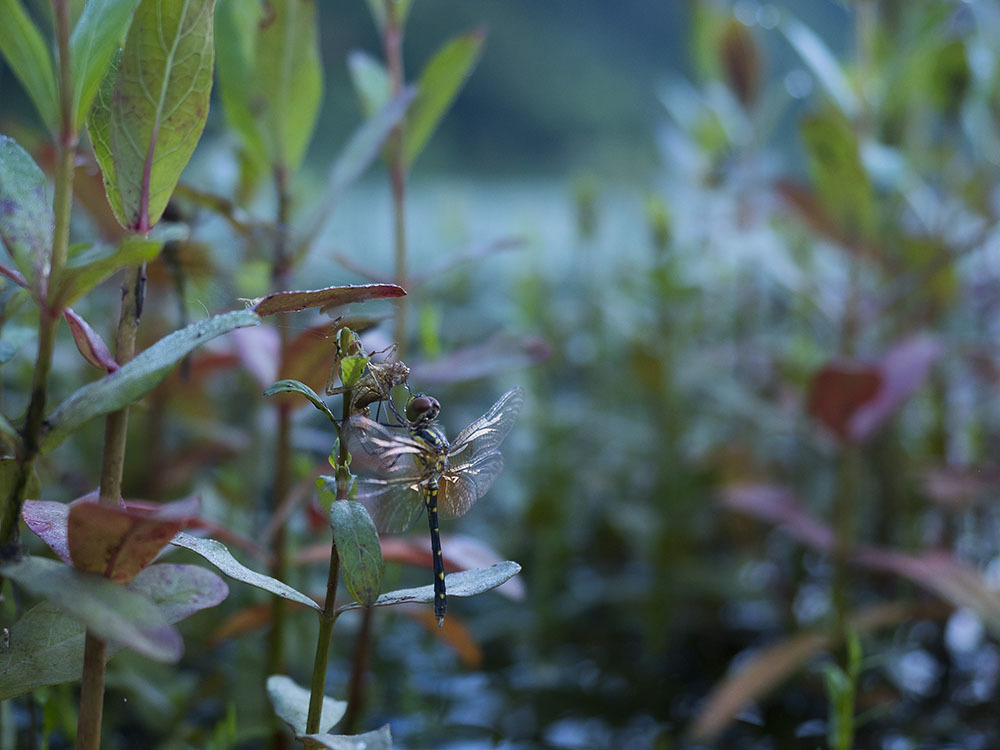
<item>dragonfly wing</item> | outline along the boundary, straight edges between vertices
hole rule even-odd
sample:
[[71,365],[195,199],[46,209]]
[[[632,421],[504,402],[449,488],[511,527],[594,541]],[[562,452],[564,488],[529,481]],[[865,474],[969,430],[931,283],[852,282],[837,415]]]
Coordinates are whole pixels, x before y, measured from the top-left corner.
[[349,451],[357,462],[354,467],[356,472],[385,476],[392,474],[414,474],[416,470],[411,457],[423,452],[423,445],[413,439],[405,428],[385,425],[363,416],[358,415],[351,418],[344,429]]
[[497,451],[492,451],[476,458],[462,467],[461,471],[453,472],[449,470],[442,475],[439,485],[439,496],[438,501],[439,515],[444,518],[454,518],[464,515],[478,498],[482,497],[490,488],[503,468],[503,456]]
[[354,497],[363,504],[368,511],[379,532],[390,534],[402,533],[412,526],[424,509],[424,503],[416,486],[398,481],[367,477],[357,477],[354,486]]
[[464,464],[473,463],[481,456],[497,450],[500,444],[510,432],[517,418],[523,403],[523,392],[518,386],[503,395],[487,412],[464,429],[451,444],[449,459],[454,466],[464,468]]

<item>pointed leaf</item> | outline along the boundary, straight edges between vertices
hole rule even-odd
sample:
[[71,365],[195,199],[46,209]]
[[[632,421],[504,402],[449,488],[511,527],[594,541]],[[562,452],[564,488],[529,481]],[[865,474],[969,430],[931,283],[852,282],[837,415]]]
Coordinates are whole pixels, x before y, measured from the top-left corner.
[[115,642],[155,660],[175,663],[180,657],[184,647],[179,634],[166,620],[154,604],[145,596],[128,590],[101,577],[75,570],[57,561],[34,557],[29,557],[0,567],[0,573],[16,582],[31,594],[48,599],[70,615],[79,619],[100,638]]
[[[448,596],[469,597],[483,593],[499,586],[520,572],[521,566],[510,560],[486,568],[482,568],[450,574],[445,579]],[[379,596],[372,606],[390,606],[407,603],[429,603],[434,601],[434,585],[423,586],[423,587],[393,591]],[[351,604],[338,608],[337,613],[360,608],[359,604]]]
[[0,17],[3,21],[0,25],[0,52],[3,56],[33,102],[43,122],[54,134],[57,130],[58,116],[57,84],[52,59],[46,42],[18,0],[0,0]]
[[99,247],[76,256],[51,283],[50,304],[55,310],[69,307],[114,273],[123,268],[137,266],[155,259],[167,240],[183,238],[187,231],[178,226],[175,231],[168,232],[159,237],[149,238],[134,235],[126,238],[116,247]]
[[68,307],[63,312],[78,350],[87,362],[109,373],[116,371],[119,367],[103,340],[82,317]]
[[72,32],[70,46],[72,64],[71,71],[74,96],[74,126],[79,129],[87,118],[91,105],[111,62],[112,58],[120,47],[139,0],[88,0]]
[[117,583],[128,583],[144,568],[149,565],[156,556],[187,523],[187,517],[149,515],[93,502],[79,502],[72,505],[68,518],[68,537],[70,554],[75,568],[103,576]]
[[[310,691],[298,685],[289,677],[282,675],[273,675],[267,678],[267,693],[276,715],[288,724],[297,735],[305,733],[310,697]],[[321,731],[326,732],[340,721],[346,711],[347,703],[324,696],[320,724]]]
[[370,117],[389,102],[391,95],[391,85],[387,70],[382,62],[363,51],[355,50],[348,55],[348,66],[354,88],[360,102],[362,112],[366,118]]
[[311,308],[340,306],[374,299],[393,298],[405,295],[405,290],[394,284],[368,284],[339,286],[316,290],[279,292],[266,296],[255,304],[252,309],[260,316],[264,317],[282,312],[295,312]]
[[258,31],[262,8],[260,3],[241,0],[218,0],[216,11],[215,38],[216,44],[216,66],[220,96],[227,121],[231,129],[240,137],[244,151],[250,159],[266,171],[268,159],[259,126],[253,113],[251,100],[255,87],[252,77]]
[[113,54],[103,78],[99,86],[87,117],[87,129],[100,171],[108,204],[117,222],[123,227],[128,227],[128,221],[123,207],[121,190],[114,163],[110,132],[111,103],[113,99],[123,51],[119,50]]
[[286,379],[275,383],[263,393],[265,397],[284,392],[293,392],[298,393],[304,396],[319,410],[325,414],[330,420],[336,424],[337,420],[330,410],[314,390],[308,386],[296,380]]
[[320,56],[316,2],[299,0],[270,0],[268,20],[258,32],[253,85],[256,94],[251,103],[251,111],[256,112],[262,125],[263,137],[272,166],[293,174],[301,164],[316,124],[323,93],[323,80]]
[[335,493],[328,489],[323,492],[331,494],[330,519],[343,579],[353,599],[363,607],[370,607],[376,600],[381,590],[384,567],[379,540],[375,525],[362,503],[346,500],[335,501]]
[[281,597],[304,605],[318,611],[322,609],[311,598],[278,580],[256,572],[244,566],[235,559],[224,545],[212,539],[203,539],[181,532],[176,535],[171,543],[176,546],[192,551],[206,559],[227,576],[234,579],[264,590]]
[[226,599],[230,590],[226,583],[215,573],[201,566],[193,565],[159,563],[143,568],[128,587],[132,590],[145,594],[158,606],[168,623],[176,623],[200,611],[217,605]]
[[162,0],[142,0],[129,32],[110,109],[109,140],[127,228],[145,233],[158,221],[199,139],[207,118],[213,70],[213,20],[214,0],[186,0],[182,3]]
[[48,428],[42,442],[43,453],[52,450],[91,418],[120,409],[136,400],[160,383],[174,365],[200,344],[236,328],[260,324],[260,318],[249,309],[220,315],[198,322],[165,337],[141,353],[117,371],[79,389],[51,413],[46,421]]
[[485,39],[485,31],[478,30],[460,35],[446,44],[425,67],[419,79],[417,99],[412,106],[406,122],[404,161],[409,167],[417,158],[449,108],[480,57]]
[[47,271],[52,246],[54,229],[54,216],[46,194],[46,179],[44,174],[27,152],[11,138],[0,135],[0,239],[31,288],[37,291]]
[[881,375],[875,366],[849,361],[841,361],[829,364],[816,373],[810,384],[807,405],[808,412],[842,440],[848,440],[852,438],[851,423],[862,407],[876,397],[881,383]]
[[310,741],[322,748],[329,750],[392,750],[392,738],[389,724],[378,729],[358,735],[340,735],[322,734],[300,735],[296,739]]
[[45,542],[66,565],[73,565],[69,549],[68,536],[68,520],[70,504],[52,501],[26,500],[22,510],[22,517],[29,529]]

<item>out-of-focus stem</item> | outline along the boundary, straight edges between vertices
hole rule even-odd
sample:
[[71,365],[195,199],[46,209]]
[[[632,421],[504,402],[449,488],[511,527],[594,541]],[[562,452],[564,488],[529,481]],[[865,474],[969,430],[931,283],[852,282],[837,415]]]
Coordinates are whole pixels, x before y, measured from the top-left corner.
[[[405,137],[405,122],[401,121],[392,132],[387,146],[390,156],[389,171],[393,200],[394,222],[394,273],[396,283],[406,289],[407,263],[407,251],[405,218],[406,166],[404,153]],[[403,90],[404,74],[402,52],[403,30],[391,0],[386,3],[386,22],[384,32],[384,45],[388,72],[393,96],[397,96]],[[395,336],[399,358],[405,360],[407,339],[407,303],[405,297],[398,300],[395,306]]]

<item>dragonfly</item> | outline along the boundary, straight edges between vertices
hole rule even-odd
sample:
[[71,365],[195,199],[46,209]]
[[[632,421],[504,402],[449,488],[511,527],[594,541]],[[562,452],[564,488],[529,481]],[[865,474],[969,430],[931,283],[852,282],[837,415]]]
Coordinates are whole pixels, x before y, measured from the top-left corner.
[[426,511],[429,525],[434,573],[434,612],[439,628],[443,625],[446,609],[446,588],[438,518],[456,518],[465,514],[475,502],[489,490],[503,468],[503,458],[498,448],[513,427],[523,403],[522,390],[517,386],[503,395],[488,411],[465,428],[452,442],[439,423],[440,403],[432,396],[417,394],[409,399],[400,425],[387,425],[362,415],[350,418],[345,433],[352,456],[352,468],[362,466],[357,472],[371,475],[357,477],[354,486],[355,497],[364,504],[380,532],[391,534],[405,532]]

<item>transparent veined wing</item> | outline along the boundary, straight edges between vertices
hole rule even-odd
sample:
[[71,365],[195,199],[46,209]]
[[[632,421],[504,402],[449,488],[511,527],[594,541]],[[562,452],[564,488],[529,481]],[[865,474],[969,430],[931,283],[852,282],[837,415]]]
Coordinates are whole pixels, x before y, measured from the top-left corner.
[[449,459],[453,469],[464,469],[464,465],[473,463],[480,457],[496,451],[500,444],[510,432],[517,418],[523,403],[523,393],[520,387],[515,387],[503,395],[487,412],[464,429],[451,444]]
[[349,452],[357,459],[357,473],[370,473],[382,475],[402,471],[414,472],[412,457],[425,451],[425,447],[411,437],[405,427],[384,425],[365,416],[357,415],[349,420],[344,430]]
[[408,483],[400,478],[386,479],[371,477],[356,477],[353,493],[354,498],[364,505],[380,533],[393,534],[402,533],[411,527],[422,515],[425,505],[419,489],[419,483]]
[[473,457],[471,461],[463,465],[460,471],[447,470],[442,476],[439,483],[438,508],[440,518],[456,518],[465,514],[476,500],[483,496],[490,488],[503,468],[503,457],[497,450],[481,455]]

